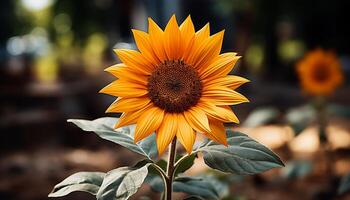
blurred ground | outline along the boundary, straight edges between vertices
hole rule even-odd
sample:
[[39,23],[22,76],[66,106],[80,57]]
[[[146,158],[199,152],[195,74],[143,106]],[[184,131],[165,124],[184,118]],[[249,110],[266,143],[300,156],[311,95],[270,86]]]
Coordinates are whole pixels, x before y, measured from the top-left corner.
[[[91,141],[95,140],[103,145],[99,148],[48,148],[13,152],[1,158],[0,167],[0,199],[33,200],[49,199],[45,196],[52,190],[53,186],[74,172],[83,171],[107,171],[116,167],[130,165],[134,164],[140,157],[123,148],[109,144],[109,142],[101,142],[100,139],[92,134],[86,134],[76,129],[82,137],[91,137]],[[331,152],[332,160],[333,174],[329,174],[326,169],[327,162],[331,162],[324,159],[324,152],[318,149],[311,153],[293,153],[288,147],[286,142],[273,150],[285,161],[298,158],[299,159],[312,160],[314,168],[312,172],[304,177],[284,178],[279,169],[269,171],[259,175],[246,177],[233,182],[231,188],[231,195],[235,196],[239,199],[265,199],[269,200],[288,199],[292,200],[297,199],[309,200],[314,199],[320,200],[337,199],[350,199],[350,194],[333,198],[337,189],[339,182],[339,177],[347,172],[350,168],[350,158],[349,149],[339,149]],[[201,158],[197,158],[194,167],[187,172],[191,176],[208,170]],[[153,199],[159,198],[156,193],[150,190],[149,186],[145,185],[135,196],[133,199],[137,199],[141,196],[145,195],[149,196]],[[80,192],[58,199],[94,199],[94,197]],[[255,130],[264,129],[267,127],[260,127]]]
[[[80,171],[107,171],[117,167],[135,164],[140,157],[124,148],[99,138],[94,134],[89,134],[80,130],[73,125],[65,122],[65,117],[55,113],[55,118],[51,117],[51,113],[38,113],[36,118],[26,119],[25,114],[14,112],[11,118],[16,120],[16,124],[4,125],[6,131],[2,133],[1,145],[3,149],[0,164],[0,199],[35,200],[48,199],[47,194],[52,190],[53,186],[72,173]],[[320,200],[337,199],[350,199],[350,195],[336,196],[335,192],[339,183],[339,178],[350,170],[350,133],[349,121],[342,119],[333,119],[330,123],[328,130],[330,140],[332,145],[331,160],[327,157],[319,142],[316,128],[312,125],[296,138],[293,134],[292,129],[284,125],[267,125],[254,128],[234,125],[234,129],[248,134],[253,138],[273,149],[287,163],[293,160],[307,160],[312,161],[314,168],[310,173],[303,177],[297,177],[285,178],[280,169],[272,170],[260,175],[239,178],[231,184],[231,194],[239,199],[265,199],[269,200],[286,199]],[[243,122],[246,115],[250,113],[250,109],[259,105],[268,105],[270,101],[280,95],[272,92],[261,98],[257,96],[252,104],[237,106],[236,111]],[[187,172],[191,175],[202,173],[208,170],[200,157],[192,168]],[[134,200],[146,194],[155,200],[159,195],[153,192],[146,184],[135,196]],[[75,193],[59,199],[94,199],[94,197],[83,193]],[[302,101],[302,96],[293,94],[295,99],[291,102]],[[332,174],[327,171],[328,165],[332,165]],[[90,109],[97,109],[92,105],[86,104]],[[179,200],[184,195],[178,194]],[[285,101],[280,107],[285,107]],[[90,86],[95,84],[85,84]],[[76,117],[89,118],[83,116]]]

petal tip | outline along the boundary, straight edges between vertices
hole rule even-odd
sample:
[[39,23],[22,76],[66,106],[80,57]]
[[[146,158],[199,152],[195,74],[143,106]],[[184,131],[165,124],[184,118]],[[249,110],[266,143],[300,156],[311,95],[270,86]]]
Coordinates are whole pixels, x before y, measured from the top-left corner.
[[164,153],[166,149],[167,148],[162,148],[158,146],[157,145],[158,155],[160,158]]
[[105,89],[106,88],[103,88],[99,90],[98,93],[102,94],[106,94]]
[[121,121],[118,122],[114,125],[114,129],[117,129],[122,127],[122,124],[119,122]]
[[114,53],[118,54],[119,50],[120,49],[113,49]]
[[[115,107],[110,107],[112,106],[108,107],[105,111],[105,113],[119,113],[116,111],[114,111]],[[113,110],[113,108],[114,108],[114,109]]]
[[110,67],[109,67],[107,68],[106,68],[102,71],[107,72],[110,70]]
[[134,142],[135,144],[139,142],[140,140],[140,138],[134,137]]

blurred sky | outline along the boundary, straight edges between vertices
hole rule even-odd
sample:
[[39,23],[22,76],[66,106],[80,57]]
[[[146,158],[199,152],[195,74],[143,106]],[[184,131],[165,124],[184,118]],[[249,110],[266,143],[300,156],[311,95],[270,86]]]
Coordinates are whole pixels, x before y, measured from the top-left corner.
[[[1,91],[0,126],[6,130],[16,127],[25,129],[40,122],[46,125],[52,123],[61,124],[66,118],[83,117],[93,118],[105,116],[104,109],[115,99],[98,93],[103,86],[112,80],[111,76],[103,72],[103,69],[119,61],[113,53],[112,48],[135,48],[131,33],[131,28],[147,30],[147,18],[151,17],[163,28],[172,14],[176,14],[179,24],[190,14],[197,30],[209,22],[213,34],[225,28],[223,52],[234,51],[243,57],[232,73],[249,78],[252,82],[241,89],[253,101],[248,105],[242,105],[238,111],[243,116],[253,108],[263,105],[271,105],[285,107],[302,103],[306,98],[300,90],[295,71],[295,63],[309,50],[320,48],[331,50],[338,54],[346,77],[349,77],[350,67],[350,49],[349,42],[350,28],[347,24],[350,15],[347,10],[350,5],[349,1],[315,1],[289,0],[283,1],[273,0],[269,1],[255,0],[194,0],[190,1],[180,0],[132,0],[128,1],[116,0],[96,0],[90,1],[74,0],[15,0],[1,2],[0,13],[1,30],[0,35],[0,87]],[[349,87],[347,81],[330,99],[343,103],[349,102]],[[12,148],[5,142],[3,148]],[[23,132],[16,129],[22,136]]]

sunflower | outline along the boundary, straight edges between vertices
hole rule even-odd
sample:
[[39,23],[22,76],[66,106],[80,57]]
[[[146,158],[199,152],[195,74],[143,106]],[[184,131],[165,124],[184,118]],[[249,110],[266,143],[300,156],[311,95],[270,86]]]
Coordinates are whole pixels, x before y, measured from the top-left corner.
[[122,63],[110,67],[105,70],[119,79],[104,87],[100,92],[118,97],[105,112],[123,112],[115,128],[121,127],[132,124],[136,124],[134,139],[135,143],[145,138],[154,132],[156,133],[156,141],[159,154],[162,154],[171,141],[176,137],[184,147],[189,154],[191,152],[197,133],[203,134],[210,139],[222,144],[227,145],[224,122],[240,122],[229,106],[249,101],[245,97],[234,90],[244,83],[249,81],[244,78],[228,74],[233,68],[235,64],[240,57],[232,52],[220,54],[224,34],[224,30],[210,36],[209,23],[196,33],[190,15],[179,27],[174,14],[167,24],[164,31],[149,17],[148,33],[137,30],[132,30],[137,47],[139,51],[124,49],[116,49],[115,51]]
[[334,91],[343,81],[343,76],[339,60],[338,59],[335,54],[329,51],[325,51],[321,49],[317,49],[310,52],[297,64],[297,70],[301,85],[304,91],[312,95],[319,95],[323,96],[328,95]]

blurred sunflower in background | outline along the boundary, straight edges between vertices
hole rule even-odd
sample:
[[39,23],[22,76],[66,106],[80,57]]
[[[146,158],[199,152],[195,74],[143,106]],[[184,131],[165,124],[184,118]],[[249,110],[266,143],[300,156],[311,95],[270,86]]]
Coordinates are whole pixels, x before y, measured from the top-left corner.
[[137,30],[132,30],[139,51],[123,49],[114,50],[122,62],[110,67],[105,70],[119,79],[100,90],[103,93],[119,97],[105,112],[124,112],[115,127],[116,128],[136,123],[134,138],[135,143],[156,132],[156,140],[159,154],[163,153],[172,140],[176,137],[184,147],[189,154],[191,151],[198,132],[219,143],[227,145],[224,122],[240,122],[229,106],[249,101],[248,99],[234,90],[249,80],[238,76],[228,75],[240,57],[232,52],[220,54],[223,39],[224,31],[211,35],[208,23],[196,33],[190,15],[179,27],[175,15],[173,15],[163,31],[153,20],[149,18],[148,33]]
[[343,71],[342,73],[340,62],[336,55],[332,52],[321,49],[317,49],[310,52],[297,64],[297,71],[302,88],[305,92],[312,95],[325,96],[330,94],[342,83],[343,79]]

